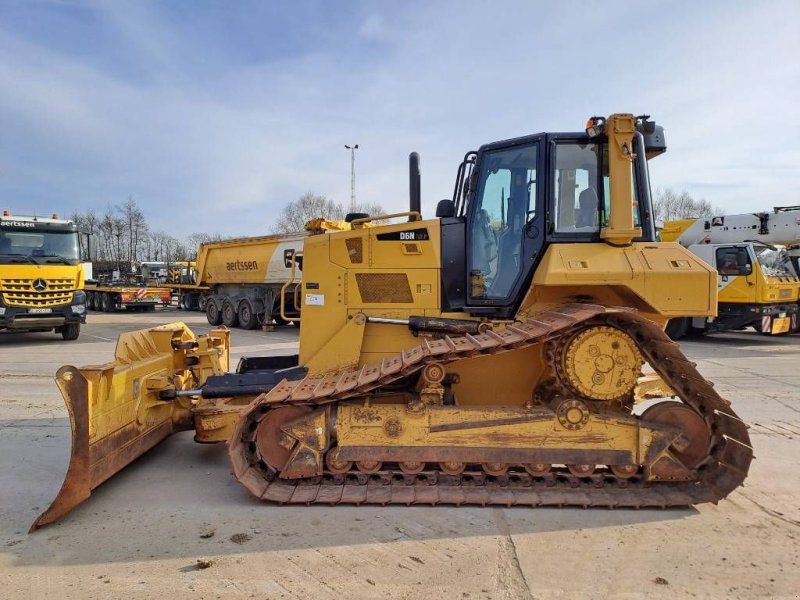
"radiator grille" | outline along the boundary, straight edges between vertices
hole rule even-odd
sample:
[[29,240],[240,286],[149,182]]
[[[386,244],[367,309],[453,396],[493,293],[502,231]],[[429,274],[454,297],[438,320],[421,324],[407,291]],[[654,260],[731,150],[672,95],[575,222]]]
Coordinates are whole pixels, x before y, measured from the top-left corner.
[[413,299],[407,275],[403,273],[356,273],[356,280],[362,301],[368,303],[411,303]]
[[355,237],[357,238],[349,238],[345,240],[346,245],[351,263],[356,264],[361,264],[363,261],[363,242],[362,238]]
[[2,292],[3,300],[8,306],[21,307],[47,307],[69,303],[72,298],[72,293],[75,287],[73,279],[45,279],[46,286],[43,291],[39,291],[32,286],[38,279],[0,279],[0,292]]

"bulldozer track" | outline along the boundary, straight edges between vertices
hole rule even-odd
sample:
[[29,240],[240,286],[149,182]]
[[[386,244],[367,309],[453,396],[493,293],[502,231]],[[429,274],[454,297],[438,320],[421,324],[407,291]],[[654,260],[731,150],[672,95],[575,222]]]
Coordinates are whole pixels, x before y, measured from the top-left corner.
[[[630,310],[586,304],[565,304],[526,320],[513,323],[501,331],[428,340],[374,364],[318,378],[285,381],[259,397],[245,410],[228,445],[234,476],[257,498],[282,504],[444,504],[605,507],[635,508],[680,506],[721,500],[744,482],[753,454],[746,426],[681,351],[656,324]],[[451,363],[460,359],[515,350],[569,335],[587,325],[609,325],[633,337],[643,357],[684,402],[703,417],[711,434],[708,454],[696,468],[697,477],[691,481],[645,481],[643,477],[620,478],[606,470],[587,476],[576,476],[565,470],[553,470],[540,477],[513,466],[505,475],[491,476],[479,470],[449,475],[435,469],[412,475],[388,468],[370,475],[356,471],[292,480],[277,478],[277,472],[259,459],[254,441],[256,427],[272,407],[284,405],[318,405],[360,397],[416,372],[432,362]]]

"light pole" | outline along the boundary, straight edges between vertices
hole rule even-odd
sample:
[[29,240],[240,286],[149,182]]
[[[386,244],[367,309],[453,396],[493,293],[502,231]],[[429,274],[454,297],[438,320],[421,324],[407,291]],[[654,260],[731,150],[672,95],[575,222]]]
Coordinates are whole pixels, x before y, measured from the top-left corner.
[[351,213],[356,212],[355,187],[355,152],[359,147],[358,143],[352,146],[345,144],[346,149],[350,150],[351,154],[351,202],[350,211]]

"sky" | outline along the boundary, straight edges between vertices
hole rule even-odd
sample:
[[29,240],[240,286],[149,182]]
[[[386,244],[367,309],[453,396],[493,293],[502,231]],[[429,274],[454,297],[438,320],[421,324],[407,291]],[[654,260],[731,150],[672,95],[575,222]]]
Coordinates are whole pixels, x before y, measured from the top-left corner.
[[146,1],[0,0],[0,206],[22,215],[103,211],[133,196],[153,227],[178,236],[201,232],[240,236],[268,233],[284,205],[310,190],[348,206],[350,198],[350,154],[343,144],[356,144],[356,192],[358,200],[401,212],[408,204],[408,153],[421,154],[423,215],[432,217],[437,200],[451,197],[456,170],[464,154],[484,143],[545,131],[580,131],[588,116],[616,112],[647,113],[665,128],[669,151],[651,162],[651,184],[707,199],[727,215],[800,203],[800,61],[800,1],[676,1],[382,1]]

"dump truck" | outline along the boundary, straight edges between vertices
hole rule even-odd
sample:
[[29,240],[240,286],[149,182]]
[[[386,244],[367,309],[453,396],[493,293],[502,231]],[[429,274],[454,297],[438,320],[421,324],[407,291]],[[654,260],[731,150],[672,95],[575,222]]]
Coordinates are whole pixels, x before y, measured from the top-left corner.
[[0,330],[19,332],[40,332],[55,331],[65,340],[75,340],[79,338],[81,324],[86,321],[86,298],[84,290],[84,280],[91,263],[83,264],[81,252],[80,233],[74,221],[61,219],[54,213],[51,218],[28,215],[12,215],[9,210],[4,210],[0,219]]
[[676,241],[718,271],[718,315],[704,318],[687,316],[671,319],[667,326],[667,332],[675,340],[689,333],[707,333],[740,330],[750,326],[766,335],[777,335],[798,331],[798,314],[800,310],[800,273],[792,259],[793,248],[800,244],[800,207],[776,207],[770,211],[679,220],[665,222],[660,234],[664,241]]
[[[467,154],[457,170],[453,199],[439,201],[434,219],[421,219],[418,156],[411,159],[411,199],[408,212],[352,220],[352,230],[305,237],[302,253],[291,253],[292,267],[302,266],[299,296],[302,306],[297,356],[246,356],[229,374],[229,329],[196,335],[180,322],[121,335],[113,362],[92,367],[63,366],[55,376],[73,424],[72,453],[66,479],[52,505],[32,524],[34,529],[65,515],[112,475],[175,431],[193,430],[198,442],[226,442],[234,478],[258,499],[279,504],[449,504],[546,506],[665,507],[719,501],[744,482],[753,455],[747,427],[662,330],[672,316],[708,316],[716,313],[716,271],[679,244],[656,241],[647,161],[666,150],[663,128],[645,116],[622,113],[590,118],[582,132],[536,134],[489,144]],[[669,387],[674,399],[637,403],[635,389],[645,364]],[[390,222],[367,229],[377,217]]]

